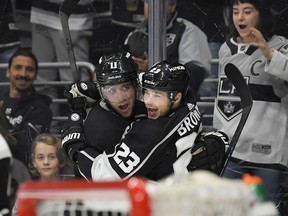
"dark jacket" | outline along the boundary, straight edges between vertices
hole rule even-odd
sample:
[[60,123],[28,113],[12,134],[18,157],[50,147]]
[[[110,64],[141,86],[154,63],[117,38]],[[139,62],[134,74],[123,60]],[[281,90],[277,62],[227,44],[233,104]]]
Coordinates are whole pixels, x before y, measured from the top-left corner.
[[38,94],[33,88],[32,94],[28,96],[22,98],[16,99],[10,98],[8,93],[4,95],[1,99],[4,102],[1,110],[5,117],[9,132],[17,139],[17,143],[21,151],[22,155],[21,161],[25,163],[25,164],[29,162],[30,151],[31,145],[32,140],[36,137],[37,134],[45,132],[49,132],[52,119],[52,112],[50,106],[52,99],[46,95]]

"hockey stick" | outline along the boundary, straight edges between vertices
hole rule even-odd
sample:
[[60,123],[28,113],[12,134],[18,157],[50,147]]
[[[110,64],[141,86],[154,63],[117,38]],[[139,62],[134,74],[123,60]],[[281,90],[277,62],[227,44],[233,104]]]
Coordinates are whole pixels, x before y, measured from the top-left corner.
[[231,157],[237,143],[242,131],[251,110],[253,102],[251,94],[248,86],[243,76],[239,70],[234,64],[228,63],[225,67],[225,73],[227,77],[232,83],[236,89],[239,94],[241,100],[242,110],[242,115],[239,123],[233,136],[228,149],[227,152],[227,157],[225,161],[224,165],[220,174],[220,176],[223,176],[223,174]]
[[69,17],[71,14],[74,8],[78,3],[81,0],[64,0],[60,7],[59,14],[62,27],[62,28],[66,42],[67,49],[68,53],[68,57],[70,62],[71,71],[73,75],[74,79],[74,82],[80,81],[80,76],[77,68],[73,46],[70,33],[69,25],[68,23]]

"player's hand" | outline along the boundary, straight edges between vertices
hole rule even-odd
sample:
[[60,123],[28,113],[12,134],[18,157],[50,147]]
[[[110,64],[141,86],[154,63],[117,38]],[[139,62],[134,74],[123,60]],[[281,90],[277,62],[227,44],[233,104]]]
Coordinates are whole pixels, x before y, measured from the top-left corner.
[[197,138],[194,145],[191,150],[192,158],[188,166],[187,167],[189,171],[191,171],[199,169],[203,169],[211,171],[217,174],[220,174],[224,164],[226,157],[225,150],[229,143],[228,142],[228,136],[224,133],[220,131],[215,131],[202,135],[200,134]]
[[101,98],[96,85],[95,83],[91,81],[89,82],[85,82],[81,81],[83,82],[78,82],[73,84],[67,88],[64,92],[65,96],[67,99],[69,107],[71,111],[76,111],[80,112],[85,118],[86,112],[86,108],[92,107],[93,104]]
[[72,112],[68,117],[68,123],[67,128],[61,131],[62,144],[62,148],[71,160],[77,163],[77,158],[79,150],[80,152],[84,147],[85,149],[86,145],[84,137],[83,122],[83,118],[80,114],[76,112]]
[[273,49],[270,48],[266,40],[260,31],[256,28],[251,26],[250,31],[254,38],[252,42],[251,41],[251,45],[258,47],[261,51],[264,56],[269,60],[271,60],[273,56]]

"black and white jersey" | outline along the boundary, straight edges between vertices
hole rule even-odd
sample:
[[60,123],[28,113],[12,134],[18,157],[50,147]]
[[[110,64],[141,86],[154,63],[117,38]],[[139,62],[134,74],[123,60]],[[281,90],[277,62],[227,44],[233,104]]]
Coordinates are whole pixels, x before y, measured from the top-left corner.
[[134,110],[131,119],[126,119],[120,116],[112,110],[109,106],[105,101],[101,100],[99,103],[95,103],[93,107],[89,112],[85,120],[84,125],[84,133],[85,139],[87,146],[94,148],[99,152],[103,152],[110,144],[114,144],[118,142],[121,138],[127,126],[132,122],[138,119],[147,118],[147,111],[145,106],[143,102],[136,100]]
[[214,111],[214,127],[225,132],[231,139],[239,122],[241,116],[242,110],[240,99],[237,92],[225,75],[224,70],[226,64],[231,63],[239,68],[249,86],[253,100],[253,105],[251,111],[232,156],[239,159],[255,163],[276,164],[288,165],[287,131],[288,121],[288,106],[287,102],[288,98],[288,87],[287,83],[288,77],[288,42],[284,37],[274,36],[269,40],[268,44],[274,51],[272,60],[269,62],[263,55],[260,49],[244,43],[238,43],[233,38],[229,41],[223,44],[219,52],[219,57],[220,61],[219,68],[219,82],[216,101]]
[[187,167],[192,157],[190,150],[193,145],[195,139],[202,128],[201,116],[197,106],[193,104],[185,104],[169,115],[165,117],[161,117],[156,120],[145,119],[131,123],[126,129],[121,140],[108,148],[102,153],[96,151],[90,148],[85,149],[81,151],[78,157],[78,165],[80,173],[87,179],[91,178],[94,180],[110,180],[125,179],[134,176],[141,176],[153,180],[158,180],[173,173],[176,175],[184,175],[188,173]]

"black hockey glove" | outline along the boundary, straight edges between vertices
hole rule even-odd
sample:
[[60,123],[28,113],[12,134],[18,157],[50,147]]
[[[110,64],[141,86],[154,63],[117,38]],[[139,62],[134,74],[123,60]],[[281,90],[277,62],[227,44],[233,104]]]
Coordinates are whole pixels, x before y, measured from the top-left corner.
[[77,163],[78,152],[82,150],[82,149],[86,147],[86,145],[84,137],[83,122],[83,117],[78,113],[74,112],[69,115],[68,124],[68,126],[63,130],[61,131],[62,143],[62,148],[68,156],[73,162]]
[[84,119],[86,116],[86,108],[90,108],[97,101],[101,98],[96,85],[93,81],[85,82],[81,81],[83,82],[78,82],[73,84],[67,88],[64,92],[66,99],[67,97],[68,105],[69,107],[72,112],[74,111],[79,112],[83,115]]
[[225,161],[226,153],[225,155],[226,146],[228,146],[228,136],[224,133],[220,131],[213,131],[215,132],[210,132],[204,135],[201,134],[196,138],[195,143],[191,150],[192,158],[187,168],[190,171],[201,169],[208,170],[219,175],[223,167]]

